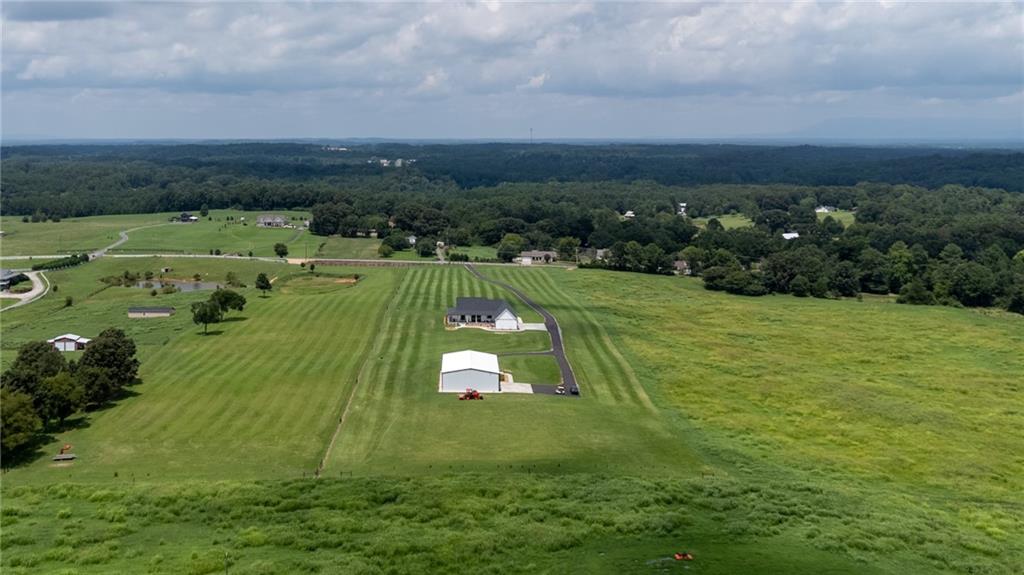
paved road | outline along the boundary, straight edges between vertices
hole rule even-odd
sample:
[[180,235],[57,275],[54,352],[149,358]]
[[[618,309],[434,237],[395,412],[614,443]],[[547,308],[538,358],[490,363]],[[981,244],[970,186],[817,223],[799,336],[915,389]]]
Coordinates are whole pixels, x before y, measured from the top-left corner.
[[[552,314],[531,299],[518,289],[506,283],[491,279],[484,276],[475,268],[474,264],[465,264],[466,269],[480,280],[502,287],[512,292],[522,301],[541,315],[544,319],[544,323],[551,338],[552,346],[550,352],[555,358],[560,370],[563,384],[568,388],[578,385],[570,364],[566,356],[559,324]],[[564,397],[578,397],[567,393]],[[537,352],[540,354],[545,352]]]
[[30,271],[25,273],[32,283],[32,290],[23,294],[4,294],[4,297],[16,298],[22,301],[3,308],[0,312],[5,311],[26,305],[44,296],[50,290],[50,285],[48,280],[41,271]]

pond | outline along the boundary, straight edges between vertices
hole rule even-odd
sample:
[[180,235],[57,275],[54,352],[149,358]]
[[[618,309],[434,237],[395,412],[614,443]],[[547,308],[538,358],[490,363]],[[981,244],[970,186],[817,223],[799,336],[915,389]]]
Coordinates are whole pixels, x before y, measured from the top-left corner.
[[214,290],[222,286],[216,282],[191,281],[175,280],[150,280],[148,281],[140,281],[136,283],[134,287],[148,289],[160,289],[166,286],[175,286],[179,291],[186,292],[205,290]]

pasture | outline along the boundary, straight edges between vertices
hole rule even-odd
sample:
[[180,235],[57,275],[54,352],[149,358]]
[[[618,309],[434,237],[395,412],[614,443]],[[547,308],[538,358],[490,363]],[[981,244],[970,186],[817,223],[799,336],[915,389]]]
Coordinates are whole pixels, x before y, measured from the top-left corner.
[[[129,234],[129,240],[116,248],[115,253],[209,254],[216,251],[227,254],[252,255],[258,257],[275,257],[273,245],[280,242],[289,246],[289,257],[302,257],[307,253],[311,255],[316,247],[306,232],[296,229],[262,227],[256,226],[256,219],[262,212],[246,212],[234,210],[211,210],[208,217],[193,223],[173,223],[140,229]],[[274,214],[286,216],[295,225],[300,226],[302,219],[310,217],[306,212],[274,211]]]
[[161,214],[146,214],[99,216],[80,218],[67,218],[57,222],[22,222],[20,217],[12,216],[3,216],[0,220],[0,228],[6,233],[0,241],[0,252],[5,256],[51,255],[57,254],[86,252],[100,249],[117,241],[120,231],[142,226],[166,223],[173,214],[167,213]]
[[[458,265],[405,268],[326,268],[318,278],[296,266],[254,261],[174,258],[104,259],[47,275],[59,290],[28,306],[4,313],[0,361],[6,366],[20,342],[70,331],[87,336],[109,325],[123,326],[140,345],[141,383],[130,396],[55,433],[41,455],[72,442],[81,459],[69,467],[54,467],[43,456],[4,474],[4,570],[16,573],[145,570],[156,573],[232,572],[330,571],[420,573],[429,571],[622,573],[682,569],[659,560],[679,548],[695,552],[694,573],[891,573],[1020,572],[1024,566],[1023,438],[1007,431],[1024,427],[1024,321],[1015,315],[948,308],[900,306],[883,299],[828,301],[779,296],[744,298],[703,290],[700,280],[564,268],[485,267],[481,272],[519,287],[558,317],[583,397],[490,395],[483,402],[461,402],[435,391],[441,352],[467,348],[499,353],[548,349],[547,334],[444,330],[441,316],[457,295],[507,298],[527,322],[537,315],[494,285],[480,282]],[[260,270],[276,278],[269,298],[246,287],[247,308],[202,336],[185,309],[203,292],[150,296],[147,290],[103,286],[99,277],[162,267],[216,282],[231,270],[249,284]],[[503,356],[500,363],[520,381],[556,383],[558,371],[550,357]],[[127,320],[124,308],[146,303],[179,307],[170,319]],[[310,478],[334,437],[320,480]]]

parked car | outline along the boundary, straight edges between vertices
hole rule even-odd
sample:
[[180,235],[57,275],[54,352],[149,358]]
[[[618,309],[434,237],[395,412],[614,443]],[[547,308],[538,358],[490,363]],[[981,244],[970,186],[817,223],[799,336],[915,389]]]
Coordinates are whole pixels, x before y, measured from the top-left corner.
[[573,395],[579,395],[579,388],[576,386],[572,386],[570,389],[570,393]]
[[564,395],[566,391],[564,385],[560,385],[555,388],[555,393],[560,395]]

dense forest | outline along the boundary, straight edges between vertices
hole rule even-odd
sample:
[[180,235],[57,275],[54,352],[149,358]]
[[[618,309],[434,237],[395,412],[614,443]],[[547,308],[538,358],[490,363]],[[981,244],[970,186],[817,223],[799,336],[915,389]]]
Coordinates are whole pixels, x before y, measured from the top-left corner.
[[[682,260],[689,274],[704,276],[706,287],[749,296],[775,292],[824,297],[895,293],[906,303],[1024,307],[1024,153],[1001,150],[978,151],[929,148],[762,147],[730,145],[606,145],[594,146],[499,144],[423,145],[385,144],[352,146],[281,144],[24,146],[3,148],[3,212],[38,219],[113,213],[195,210],[201,207],[255,209],[307,208],[312,210],[314,234],[356,236],[374,231],[395,249],[403,249],[405,233],[458,245],[491,245],[506,261],[524,249],[557,249],[567,256],[608,248],[608,256],[589,265],[652,273],[669,273]],[[754,225],[726,231],[714,218],[701,230],[691,218],[743,213]],[[814,209],[820,205],[855,211],[856,223],[847,227],[832,217],[819,218]],[[783,232],[800,234],[798,239],[783,239]],[[687,203],[686,216],[679,215],[678,204]]]

